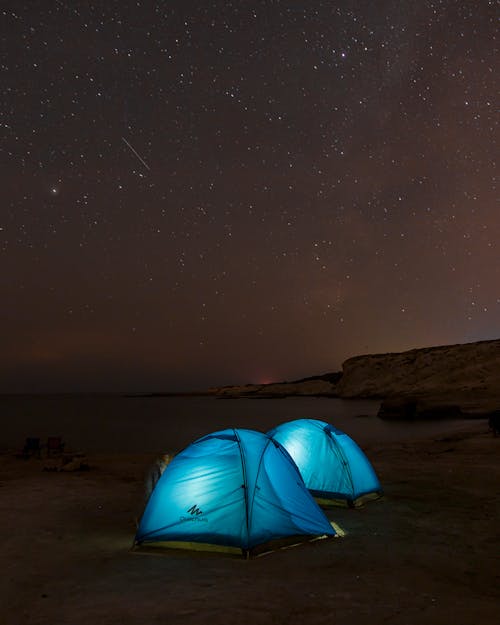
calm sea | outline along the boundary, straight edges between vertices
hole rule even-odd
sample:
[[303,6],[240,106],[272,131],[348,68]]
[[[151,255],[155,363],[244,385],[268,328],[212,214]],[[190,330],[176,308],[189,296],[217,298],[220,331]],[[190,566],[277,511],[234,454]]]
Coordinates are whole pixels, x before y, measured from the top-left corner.
[[300,418],[317,418],[327,421],[347,433],[361,445],[438,435],[467,426],[467,422],[445,421],[406,423],[382,421],[376,417],[379,405],[377,401],[345,400],[325,398],[243,399],[226,400],[203,397],[158,397],[88,396],[74,395],[70,396],[46,396],[24,397],[0,396],[0,451],[20,449],[26,437],[62,436],[69,448],[89,453],[102,452],[136,452],[155,453],[179,450],[197,438],[211,432],[231,427],[256,429],[264,432],[284,421]]

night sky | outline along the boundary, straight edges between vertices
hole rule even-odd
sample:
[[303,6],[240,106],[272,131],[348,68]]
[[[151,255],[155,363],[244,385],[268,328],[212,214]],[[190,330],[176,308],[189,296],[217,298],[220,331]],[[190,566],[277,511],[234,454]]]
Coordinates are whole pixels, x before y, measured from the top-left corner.
[[500,337],[500,213],[495,201],[497,2],[485,0],[370,0],[331,2],[232,1],[18,1],[1,3],[0,273],[0,392],[192,390],[218,384],[287,380],[337,370],[349,356]]

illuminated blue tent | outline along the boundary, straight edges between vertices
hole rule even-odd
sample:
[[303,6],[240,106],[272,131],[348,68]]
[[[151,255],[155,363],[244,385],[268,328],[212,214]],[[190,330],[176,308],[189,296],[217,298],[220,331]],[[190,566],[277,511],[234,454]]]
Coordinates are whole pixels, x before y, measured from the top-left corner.
[[247,555],[259,547],[281,539],[303,537],[334,536],[336,532],[305,486],[296,466],[286,451],[278,442],[259,432],[243,429],[228,429],[204,436],[191,444],[176,456],[167,467],[155,487],[147,504],[136,534],[136,545],[161,545],[177,547],[215,548]]
[[267,433],[284,446],[297,465],[307,487],[320,504],[342,504],[352,506],[361,505],[365,500],[379,497],[382,493],[380,482],[370,462],[362,450],[348,435],[323,421],[312,419],[300,419],[281,424]]

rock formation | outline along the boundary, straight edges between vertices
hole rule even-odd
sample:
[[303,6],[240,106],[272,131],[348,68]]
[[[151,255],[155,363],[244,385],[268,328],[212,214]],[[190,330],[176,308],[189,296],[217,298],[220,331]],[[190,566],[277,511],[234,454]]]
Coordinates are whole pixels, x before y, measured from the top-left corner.
[[343,398],[369,398],[386,400],[383,406],[386,418],[427,417],[438,412],[447,416],[458,416],[464,413],[486,413],[500,408],[500,339],[473,343],[415,349],[405,352],[357,356],[344,362],[342,372],[326,374],[292,382],[286,382],[263,385],[232,386],[213,389],[215,396],[228,398],[237,397],[333,396]]
[[349,359],[343,365],[343,374],[336,388],[337,395],[344,398],[356,397],[389,398],[412,398],[420,402],[421,410],[427,409],[424,404],[458,406],[467,411],[482,410],[491,410],[498,407],[500,400],[500,340],[495,340],[465,344],[417,349],[401,353],[362,356]]
[[246,397],[273,398],[280,398],[290,396],[335,396],[335,385],[326,380],[318,378],[305,381],[293,382],[285,382],[259,385],[231,386],[221,388],[216,390],[216,395],[223,398]]

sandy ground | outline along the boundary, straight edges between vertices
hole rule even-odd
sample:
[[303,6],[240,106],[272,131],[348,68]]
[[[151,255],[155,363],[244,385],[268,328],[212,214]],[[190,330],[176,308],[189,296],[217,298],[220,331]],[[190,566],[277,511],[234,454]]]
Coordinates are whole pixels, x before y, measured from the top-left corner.
[[19,460],[11,454],[0,455],[0,527],[3,545],[0,554],[0,625],[116,624],[157,623],[190,625],[194,623],[261,624],[365,623],[487,625],[497,622],[499,611],[499,541],[500,437],[494,438],[483,421],[472,422],[469,429],[444,438],[390,444],[366,449],[384,487],[386,496],[357,510],[333,509],[326,513],[347,531],[346,538],[315,542],[248,561],[225,555],[169,550],[163,556],[131,552],[135,518],[142,510],[144,475],[152,458],[146,455],[89,455],[90,471],[68,473],[43,471],[44,459]]

